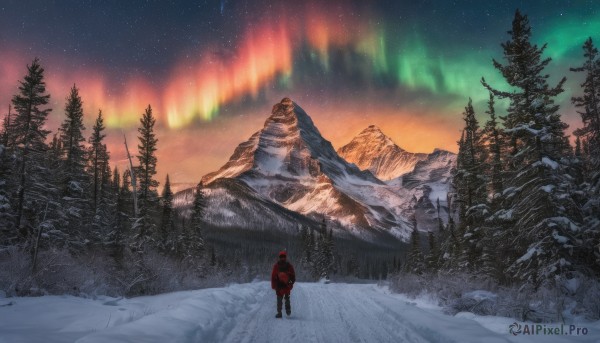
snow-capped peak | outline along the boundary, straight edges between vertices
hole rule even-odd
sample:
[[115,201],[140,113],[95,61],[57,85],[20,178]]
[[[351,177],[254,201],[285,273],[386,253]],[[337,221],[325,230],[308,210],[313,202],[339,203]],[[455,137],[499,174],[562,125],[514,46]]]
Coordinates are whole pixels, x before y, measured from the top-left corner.
[[[383,229],[381,233],[404,238],[409,231],[409,227],[404,217],[400,212],[399,205],[406,201],[400,196],[390,191],[385,184],[368,171],[362,171],[356,166],[347,162],[338,155],[330,142],[324,139],[307,113],[289,98],[285,98],[273,106],[270,116],[266,120],[263,128],[237,147],[230,159],[219,171],[206,175],[202,180],[208,185],[221,178],[234,178],[245,183],[266,199],[293,211],[309,216],[327,216],[362,237],[362,229],[371,229],[370,235]],[[379,139],[381,144],[396,147],[377,127],[369,128]]]
[[426,158],[427,154],[411,153],[406,151],[393,142],[392,139],[383,133],[380,128],[374,125],[370,125],[351,140],[352,141],[338,150],[338,154],[349,162],[356,164],[362,170],[369,170],[381,180],[390,180],[409,172],[412,171],[417,162]]
[[392,139],[385,135],[379,127],[375,125],[370,125],[365,129],[358,134],[353,140],[367,140],[371,142],[381,148],[386,148],[384,147],[390,146],[394,148],[395,150],[404,151],[404,150],[392,141]]

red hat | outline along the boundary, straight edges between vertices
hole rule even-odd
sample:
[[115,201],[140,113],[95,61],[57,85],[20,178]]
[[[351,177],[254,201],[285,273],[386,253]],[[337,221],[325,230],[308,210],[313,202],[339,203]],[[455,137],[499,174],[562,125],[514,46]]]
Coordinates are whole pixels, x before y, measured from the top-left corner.
[[286,256],[287,258],[287,252],[284,250],[283,250],[279,253],[279,257]]

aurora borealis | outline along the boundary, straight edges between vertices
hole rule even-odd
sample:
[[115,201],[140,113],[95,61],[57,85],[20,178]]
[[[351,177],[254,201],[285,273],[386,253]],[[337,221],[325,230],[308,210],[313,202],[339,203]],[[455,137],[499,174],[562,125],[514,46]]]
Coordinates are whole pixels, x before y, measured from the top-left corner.
[[124,164],[123,133],[133,141],[140,116],[147,105],[151,104],[158,118],[159,181],[168,172],[176,182],[197,182],[203,174],[215,170],[228,159],[236,145],[261,128],[272,104],[289,95],[311,115],[324,136],[338,148],[367,126],[376,123],[402,147],[412,152],[430,152],[435,146],[455,151],[461,125],[461,112],[469,97],[473,98],[476,111],[482,119],[487,95],[479,81],[483,75],[491,84],[501,85],[501,77],[492,67],[491,58],[502,59],[500,43],[505,41],[516,7],[529,16],[533,31],[533,41],[539,44],[548,43],[546,56],[554,58],[548,70],[552,83],[566,75],[568,79],[561,105],[564,120],[574,128],[581,122],[568,100],[578,90],[579,76],[568,71],[581,63],[581,44],[588,36],[600,40],[600,3],[592,1],[353,1],[222,1],[148,2],[11,1],[0,3],[0,116],[4,114],[28,63],[37,55],[44,66],[53,109],[49,124],[54,131],[63,118],[64,100],[72,84],[76,83],[83,98],[88,129],[100,108],[105,114],[113,163]]

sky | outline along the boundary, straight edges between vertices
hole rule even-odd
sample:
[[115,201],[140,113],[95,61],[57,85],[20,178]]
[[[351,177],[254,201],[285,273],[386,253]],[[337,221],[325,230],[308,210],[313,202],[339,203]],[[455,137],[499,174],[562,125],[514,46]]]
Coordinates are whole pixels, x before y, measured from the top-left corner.
[[[0,3],[0,118],[5,114],[29,63],[38,56],[44,68],[53,111],[49,116],[48,125],[54,132],[64,117],[65,98],[74,83],[79,89],[84,103],[87,138],[99,109],[104,114],[112,163],[124,170],[126,164],[123,137],[127,137],[130,149],[135,150],[139,120],[145,108],[150,104],[157,119],[156,129],[158,140],[158,179],[162,184],[167,173],[175,184],[197,183],[204,174],[216,170],[228,160],[236,146],[261,129],[274,103],[288,95],[309,114],[325,138],[338,149],[371,124],[377,125],[401,147],[412,152],[431,152],[435,147],[457,152],[456,142],[460,135],[463,108],[471,96],[480,122],[485,122],[487,92],[480,84],[481,77],[500,89],[506,86],[492,64],[493,57],[502,62],[501,43],[507,40],[514,12],[518,8],[529,17],[532,28],[532,41],[539,45],[548,44],[544,55],[553,59],[546,71],[552,85],[566,75],[565,91],[559,98],[563,120],[570,124],[569,133],[582,124],[570,101],[571,96],[579,94],[582,76],[568,70],[583,62],[581,45],[589,37],[600,40],[600,2],[579,0],[543,1],[404,1],[235,1],[231,0],[199,1],[33,1],[5,0]],[[502,113],[505,106],[499,102],[497,112]]]

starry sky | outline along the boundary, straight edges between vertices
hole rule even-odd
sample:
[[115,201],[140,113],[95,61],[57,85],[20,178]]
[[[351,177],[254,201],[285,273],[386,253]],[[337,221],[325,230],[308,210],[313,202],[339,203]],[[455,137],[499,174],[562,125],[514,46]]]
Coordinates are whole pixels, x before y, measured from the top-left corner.
[[[65,98],[71,85],[76,84],[83,99],[88,133],[100,108],[104,113],[113,164],[125,168],[124,136],[134,143],[139,119],[145,107],[151,104],[157,117],[159,182],[168,173],[176,184],[196,183],[202,175],[215,170],[225,163],[237,145],[261,128],[273,104],[288,95],[307,111],[325,138],[338,149],[368,125],[376,124],[404,149],[414,152],[429,152],[436,147],[454,151],[461,127],[461,112],[471,96],[479,118],[483,121],[487,94],[479,82],[482,76],[498,89],[506,86],[492,65],[492,58],[503,59],[500,43],[505,41],[516,8],[529,16],[535,44],[549,43],[545,55],[554,59],[547,71],[552,84],[567,75],[566,90],[559,99],[564,120],[571,125],[569,132],[581,123],[568,99],[579,91],[581,76],[568,70],[582,63],[581,46],[586,38],[600,39],[600,2],[591,0],[529,1],[451,1],[433,0],[411,1],[251,1],[246,0],[182,1],[31,1],[5,0],[0,3],[0,116],[4,115],[28,64],[37,56],[44,67],[53,110],[47,124],[54,132],[63,119]],[[501,102],[496,110],[503,113]]]

